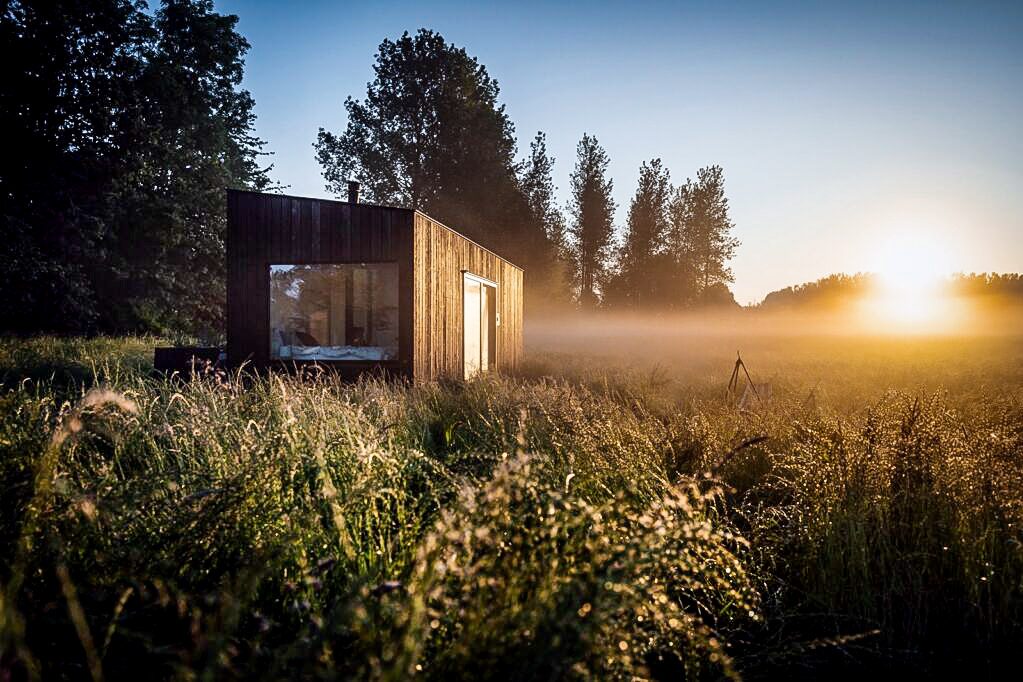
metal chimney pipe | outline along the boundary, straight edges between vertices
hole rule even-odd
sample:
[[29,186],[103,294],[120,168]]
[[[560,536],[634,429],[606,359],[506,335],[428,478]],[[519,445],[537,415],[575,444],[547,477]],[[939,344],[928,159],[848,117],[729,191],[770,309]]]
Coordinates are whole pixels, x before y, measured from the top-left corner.
[[359,181],[352,180],[348,182],[348,202],[354,204],[359,203],[361,185]]

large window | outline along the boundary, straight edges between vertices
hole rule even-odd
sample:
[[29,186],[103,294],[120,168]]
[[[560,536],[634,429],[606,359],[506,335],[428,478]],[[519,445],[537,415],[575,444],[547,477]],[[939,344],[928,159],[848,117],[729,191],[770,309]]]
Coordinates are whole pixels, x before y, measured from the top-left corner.
[[382,361],[398,359],[398,273],[396,263],[368,263],[364,264],[270,265],[270,354],[272,358],[300,360],[343,361]]

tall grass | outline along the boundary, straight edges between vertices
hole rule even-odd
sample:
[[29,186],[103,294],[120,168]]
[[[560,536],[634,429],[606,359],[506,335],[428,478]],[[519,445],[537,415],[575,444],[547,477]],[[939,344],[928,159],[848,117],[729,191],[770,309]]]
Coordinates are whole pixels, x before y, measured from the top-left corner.
[[[808,400],[801,385],[748,413],[733,409],[710,379],[689,389],[668,370],[637,369],[624,374],[580,366],[569,378],[538,356],[523,377],[496,377],[463,385],[409,385],[370,379],[345,385],[329,374],[309,379],[211,372],[184,380],[150,377],[132,339],[116,354],[103,342],[47,341],[4,349],[7,391],[0,398],[0,543],[12,549],[0,558],[0,669],[16,676],[135,678],[142,669],[160,677],[455,678],[693,678],[823,671],[853,662],[879,670],[932,671],[954,665],[995,666],[1013,655],[1022,620],[1023,412],[1016,389],[982,403],[950,393],[860,391],[856,410],[842,401]],[[90,378],[46,372],[48,354],[61,366],[90,367]],[[16,358],[33,353],[28,379],[18,379]]]
[[1023,519],[1023,410],[1017,397],[991,401],[981,409],[960,410],[947,395],[911,396],[891,392],[870,406],[863,418],[852,423],[833,418],[795,422],[787,448],[772,457],[771,474],[754,483],[744,501],[745,512],[755,526],[749,534],[768,553],[773,573],[785,579],[803,613],[818,612],[816,627],[860,625],[878,629],[879,654],[922,666],[941,659],[957,665],[967,661],[981,670],[994,665],[997,657],[1011,654],[1013,642],[1023,641],[1023,558],[1021,526]]

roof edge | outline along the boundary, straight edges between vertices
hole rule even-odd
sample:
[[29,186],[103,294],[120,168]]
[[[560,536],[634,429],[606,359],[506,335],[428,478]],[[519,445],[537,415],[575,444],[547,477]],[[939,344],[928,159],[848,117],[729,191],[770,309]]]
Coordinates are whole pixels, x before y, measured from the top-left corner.
[[263,192],[255,190],[232,188],[227,188],[226,192],[242,193],[270,197],[275,197],[311,201],[318,201],[349,206],[364,206],[412,213],[414,215],[418,214],[497,258],[524,273],[524,268],[507,259],[489,248],[466,236],[459,231],[445,224],[421,210],[383,204],[360,202],[355,204],[337,199],[328,199],[316,197],[309,197],[271,192]]
[[491,249],[482,245],[453,228],[436,219],[424,212],[418,209],[411,209],[413,213],[421,216],[427,219],[481,249],[487,252],[511,266],[524,273],[524,268],[518,265],[497,253]]
[[382,208],[392,210],[414,213],[415,211],[406,207],[397,206],[364,202],[353,203],[339,199],[302,196],[282,193],[270,192],[262,192],[257,190],[253,190],[233,188],[227,188],[225,192],[243,193],[269,197],[273,197],[293,199],[309,201],[317,201],[350,206],[365,206],[375,208]]

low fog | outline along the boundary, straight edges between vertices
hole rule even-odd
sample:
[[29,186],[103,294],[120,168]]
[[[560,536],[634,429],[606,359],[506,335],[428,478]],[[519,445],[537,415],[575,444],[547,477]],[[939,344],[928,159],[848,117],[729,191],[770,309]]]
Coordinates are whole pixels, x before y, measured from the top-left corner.
[[622,384],[638,378],[654,387],[662,384],[665,395],[686,387],[702,386],[710,395],[724,390],[739,352],[756,382],[772,382],[776,396],[786,395],[801,399],[813,392],[838,396],[871,387],[881,392],[888,388],[940,390],[972,376],[1000,383],[1023,370],[1023,309],[1019,306],[968,306],[961,303],[952,317],[909,325],[872,319],[857,305],[833,313],[769,313],[747,309],[716,313],[645,315],[604,313],[527,316],[525,332],[526,373]]
[[825,338],[920,340],[932,337],[955,338],[1023,335],[1023,306],[979,306],[964,300],[944,301],[940,312],[930,319],[917,319],[910,310],[901,316],[898,311],[876,315],[870,301],[851,302],[832,312],[764,312],[753,309],[737,309],[720,312],[666,313],[619,313],[607,312],[527,315],[525,327],[526,350],[615,353],[631,354],[638,348],[655,346],[662,349],[678,344],[708,344],[716,346],[729,341],[818,337]]

